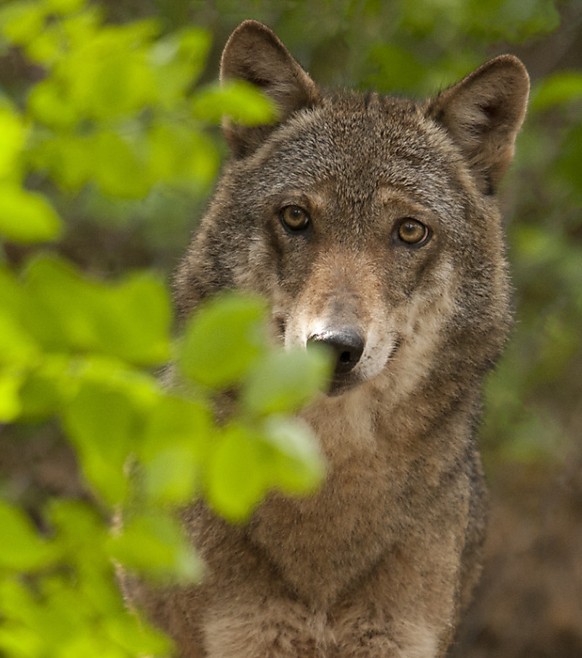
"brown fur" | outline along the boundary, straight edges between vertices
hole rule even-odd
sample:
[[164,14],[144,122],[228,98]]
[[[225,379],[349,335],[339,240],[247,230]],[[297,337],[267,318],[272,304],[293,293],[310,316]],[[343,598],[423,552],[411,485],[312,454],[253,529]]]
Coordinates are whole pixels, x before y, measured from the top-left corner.
[[[515,137],[523,120],[528,90],[527,72],[515,56],[498,57],[434,99],[423,103],[347,92],[322,93],[268,27],[248,20],[233,33],[222,56],[222,78],[241,77],[261,87],[280,108],[278,124],[253,128],[227,124],[225,130],[233,155],[176,278],[176,302],[181,315],[186,317],[202,299],[228,287],[262,293],[271,305],[274,331],[286,346],[339,335],[360,336],[364,350],[344,372],[340,360],[353,357],[352,347],[340,347],[333,395],[320,397],[302,414],[315,430],[328,461],[328,476],[320,491],[306,499],[289,499],[273,492],[244,527],[232,526],[216,517],[200,502],[184,513],[184,525],[209,566],[202,586],[164,592],[133,592],[175,639],[183,658],[432,658],[444,655],[479,573],[485,514],[483,477],[473,434],[479,416],[481,381],[498,356],[510,325],[507,274],[495,190],[512,156]],[[397,232],[403,218],[414,218],[430,228],[430,239],[417,247],[403,243]],[[292,233],[281,226],[281,209],[290,205],[304,209],[312,221],[305,231]]]

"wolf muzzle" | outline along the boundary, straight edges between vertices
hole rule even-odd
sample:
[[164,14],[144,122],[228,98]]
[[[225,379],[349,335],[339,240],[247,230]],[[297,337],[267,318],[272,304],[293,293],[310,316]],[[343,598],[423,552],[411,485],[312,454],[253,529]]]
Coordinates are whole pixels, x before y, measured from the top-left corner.
[[334,369],[329,391],[330,394],[338,393],[344,388],[351,383],[350,375],[361,359],[365,346],[365,339],[358,330],[352,327],[344,327],[334,330],[323,331],[310,335],[307,340],[307,345],[323,345],[330,349],[334,358]]

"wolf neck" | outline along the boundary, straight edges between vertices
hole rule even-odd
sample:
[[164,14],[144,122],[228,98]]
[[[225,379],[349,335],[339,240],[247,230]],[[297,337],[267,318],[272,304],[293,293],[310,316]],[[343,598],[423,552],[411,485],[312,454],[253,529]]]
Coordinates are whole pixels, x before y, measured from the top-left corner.
[[451,443],[465,444],[471,434],[475,416],[480,408],[480,386],[472,387],[464,379],[464,386],[447,372],[433,373],[429,376],[416,379],[404,395],[396,380],[401,378],[398,367],[382,376],[376,381],[368,382],[338,397],[321,397],[302,413],[302,417],[311,425],[332,468],[346,460],[357,458],[358,454],[396,449],[407,446],[409,450],[416,452],[415,444],[436,442],[446,436]]
[[378,401],[372,398],[368,393],[368,387],[361,386],[340,396],[331,398],[323,397],[315,401],[302,415],[314,430],[328,459],[332,461],[342,461],[362,452],[374,451],[377,447],[377,439],[376,435],[377,427]]
[[[310,498],[288,499],[275,495],[259,508],[250,529],[251,541],[258,543],[276,566],[283,578],[302,600],[314,605],[329,606],[359,578],[393,550],[425,540],[417,534],[418,519],[431,517],[435,501],[452,496],[464,476],[459,468],[473,448],[471,434],[473,404],[468,398],[456,401],[449,399],[448,412],[439,407],[429,420],[425,412],[418,418],[413,409],[398,408],[379,396],[370,383],[340,397],[320,399],[302,415],[317,433],[328,462],[328,474],[322,488]],[[294,562],[296,555],[301,555],[300,566]],[[437,524],[434,531],[437,536],[440,531]]]

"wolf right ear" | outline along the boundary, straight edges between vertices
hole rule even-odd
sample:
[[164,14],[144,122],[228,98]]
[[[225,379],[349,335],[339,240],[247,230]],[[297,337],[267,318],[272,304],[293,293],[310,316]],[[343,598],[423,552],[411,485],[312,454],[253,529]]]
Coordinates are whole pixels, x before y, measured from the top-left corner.
[[529,90],[529,78],[525,67],[517,57],[510,55],[501,55],[488,62],[462,80],[439,95],[428,105],[428,114],[446,129],[465,157],[483,194],[494,194],[502,176],[512,160],[516,136],[524,120]]
[[292,56],[272,30],[257,21],[247,19],[234,30],[226,44],[221,58],[220,77],[221,81],[234,78],[244,80],[258,87],[274,102],[279,114],[275,124],[251,127],[239,125],[227,119],[223,125],[224,133],[235,157],[242,157],[251,153],[264,141],[272,130],[297,110],[315,105],[319,97],[316,85]]

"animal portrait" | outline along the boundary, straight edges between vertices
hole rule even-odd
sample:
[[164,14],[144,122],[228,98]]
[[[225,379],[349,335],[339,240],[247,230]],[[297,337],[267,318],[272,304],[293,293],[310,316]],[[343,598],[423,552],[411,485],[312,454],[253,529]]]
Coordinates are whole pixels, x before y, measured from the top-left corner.
[[206,576],[200,585],[157,590],[134,584],[130,596],[174,639],[181,658],[437,658],[445,656],[479,577],[486,522],[486,491],[478,447],[483,381],[500,356],[512,324],[509,276],[497,194],[525,114],[530,81],[523,64],[513,55],[500,55],[429,99],[415,100],[369,92],[321,89],[269,28],[255,21],[245,21],[231,34],[222,54],[220,78],[243,80],[261,89],[278,109],[275,123],[249,127],[227,120],[223,128],[230,153],[207,210],[178,269],[174,287],[177,312],[182,319],[194,314],[200,303],[227,289],[254,292],[267,300],[272,341],[288,349],[324,344],[333,356],[333,372],[327,388],[299,415],[312,427],[327,462],[327,474],[320,488],[310,496],[294,499],[273,491],[261,504],[247,523],[235,526],[218,517],[201,501],[182,512],[183,527],[207,564]]

